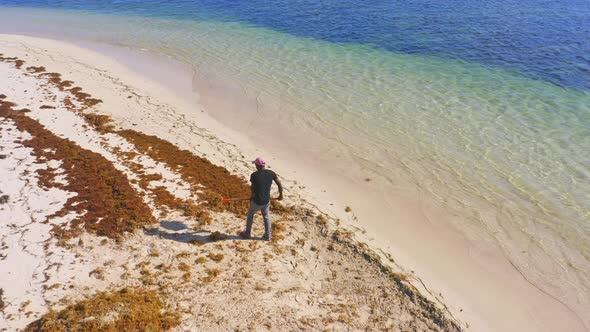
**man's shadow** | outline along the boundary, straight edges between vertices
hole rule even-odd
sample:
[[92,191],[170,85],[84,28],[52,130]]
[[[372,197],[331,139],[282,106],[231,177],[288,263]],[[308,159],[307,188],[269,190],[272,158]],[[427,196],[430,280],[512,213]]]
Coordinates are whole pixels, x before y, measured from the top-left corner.
[[151,236],[155,236],[169,240],[185,243],[197,243],[204,244],[221,241],[230,240],[256,240],[257,238],[246,239],[234,234],[227,234],[215,231],[215,232],[205,229],[194,230],[188,227],[185,223],[178,221],[172,221],[164,220],[160,222],[160,226],[165,229],[156,228],[148,229],[144,229],[144,234]]

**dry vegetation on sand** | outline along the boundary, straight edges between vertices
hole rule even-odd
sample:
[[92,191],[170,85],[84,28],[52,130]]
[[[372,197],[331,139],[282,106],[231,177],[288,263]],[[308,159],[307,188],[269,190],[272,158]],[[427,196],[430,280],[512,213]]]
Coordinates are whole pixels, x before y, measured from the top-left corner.
[[112,163],[99,154],[82,148],[73,142],[57,136],[45,128],[40,123],[26,115],[28,110],[13,110],[14,104],[1,99],[0,104],[0,116],[13,121],[18,129],[29,133],[33,137],[22,142],[24,146],[32,148],[34,156],[41,162],[52,160],[61,161],[67,180],[67,184],[60,184],[53,181],[56,175],[52,173],[51,169],[38,171],[41,184],[46,187],[59,187],[72,192],[77,192],[76,196],[69,198],[64,207],[53,216],[48,217],[62,216],[74,211],[78,215],[67,228],[55,227],[53,232],[62,239],[66,239],[77,236],[81,230],[79,226],[92,233],[113,238],[119,237],[125,232],[130,232],[145,225],[152,224],[156,222],[149,208],[134,189],[130,185],[126,176],[114,167]]
[[90,298],[69,306],[60,311],[51,311],[38,320],[28,325],[26,332],[40,331],[45,332],[71,331],[166,331],[180,323],[180,314],[164,311],[165,307],[157,292],[153,290],[146,290],[137,288],[133,289],[125,288],[119,291],[111,293],[101,292]]
[[[175,145],[158,137],[129,129],[121,130],[116,130],[111,118],[105,115],[88,112],[88,108],[103,102],[99,99],[92,98],[90,94],[82,92],[80,87],[71,87],[74,82],[62,79],[60,74],[47,72],[45,67],[36,67],[32,66],[27,68],[28,73],[43,79],[60,90],[70,93],[73,99],[77,101],[78,106],[68,100],[66,107],[71,111],[78,113],[88,124],[101,133],[110,133],[119,135],[134,145],[137,152],[144,154],[156,161],[161,162],[180,174],[183,180],[190,185],[193,193],[198,193],[199,198],[206,202],[206,206],[213,211],[229,211],[239,215],[246,214],[249,203],[242,201],[223,203],[221,198],[228,197],[247,197],[251,194],[248,184],[240,177],[232,174],[225,168],[215,165],[205,158],[198,156],[187,150],[180,149]],[[205,225],[211,222],[211,218],[209,214],[189,201],[180,199],[173,199],[160,188],[149,190],[145,184],[151,180],[148,175],[139,172],[140,178],[145,182],[142,187],[151,193],[152,198],[158,207],[167,207],[173,210],[179,210],[186,216],[193,217]],[[288,210],[275,201],[272,206],[278,212],[284,212]],[[122,157],[127,157],[122,153],[117,154]]]

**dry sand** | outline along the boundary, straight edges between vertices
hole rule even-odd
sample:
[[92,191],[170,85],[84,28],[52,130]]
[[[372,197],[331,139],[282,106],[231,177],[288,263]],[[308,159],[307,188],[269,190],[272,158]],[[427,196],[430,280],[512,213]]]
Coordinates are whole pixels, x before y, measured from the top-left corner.
[[[454,318],[436,292],[430,291],[417,276],[397,265],[391,256],[376,252],[358,242],[352,233],[339,229],[337,220],[301,198],[296,179],[285,177],[287,210],[274,209],[275,237],[273,243],[239,239],[236,235],[244,225],[239,206],[204,209],[211,221],[197,213],[190,216],[160,204],[164,201],[156,195],[162,190],[194,211],[203,212],[207,190],[217,189],[187,182],[182,169],[158,158],[156,146],[141,152],[119,129],[130,129],[159,137],[210,161],[244,178],[251,172],[250,155],[264,154],[237,134],[224,128],[204,112],[182,112],[192,107],[160,85],[136,74],[109,58],[65,43],[26,37],[0,36],[0,49],[5,61],[0,61],[2,95],[0,169],[0,196],[7,195],[0,209],[0,330],[12,331],[24,328],[51,310],[61,310],[76,302],[93,297],[99,291],[116,291],[124,287],[139,287],[157,290],[169,310],[181,314],[176,330],[384,330],[403,331],[458,330],[469,325]],[[65,161],[40,157],[41,153],[56,153],[29,143],[40,134],[20,125],[23,120],[43,125],[56,142],[73,145],[82,152],[75,161],[90,156],[115,167],[110,172],[129,180],[112,186],[130,185],[153,215],[155,223],[118,236],[95,234],[109,218],[100,218],[92,223],[72,224],[89,213],[71,208],[68,212],[54,215],[82,192],[67,191],[72,169]],[[103,317],[85,317],[84,321],[105,324],[117,320],[123,310],[114,308]],[[100,117],[87,117],[94,113],[111,116],[116,130],[103,129]],[[61,80],[73,80],[73,85],[61,86],[53,82],[48,72],[61,73]],[[95,104],[89,96],[81,96],[72,86],[77,86],[102,102]],[[82,190],[100,192],[105,188],[88,185]],[[256,219],[255,234],[261,233],[261,221]],[[219,170],[212,165],[205,172]],[[42,176],[49,172],[50,182]],[[17,57],[22,63],[5,57]],[[188,207],[188,201],[199,205]],[[230,142],[241,142],[239,147]]]

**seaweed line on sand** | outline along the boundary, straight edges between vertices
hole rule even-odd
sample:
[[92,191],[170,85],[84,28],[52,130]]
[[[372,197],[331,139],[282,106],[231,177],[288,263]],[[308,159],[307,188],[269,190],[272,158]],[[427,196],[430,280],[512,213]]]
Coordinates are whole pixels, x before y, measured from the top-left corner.
[[180,314],[165,310],[165,305],[157,291],[138,288],[125,288],[111,293],[99,292],[90,298],[68,306],[62,310],[49,312],[39,319],[29,324],[24,331],[52,332],[57,331],[166,331],[180,324]]
[[53,231],[58,238],[65,240],[77,236],[81,231],[80,226],[92,233],[113,238],[118,238],[125,232],[131,232],[136,229],[156,222],[149,208],[130,185],[126,176],[114,167],[112,163],[99,154],[82,148],[73,142],[57,136],[45,128],[40,123],[26,115],[28,109],[14,110],[14,104],[1,99],[0,104],[0,116],[13,121],[19,130],[28,132],[32,137],[22,142],[23,145],[33,149],[33,155],[37,157],[40,162],[51,160],[61,160],[68,183],[64,185],[52,182],[53,175],[46,170],[39,171],[39,180],[44,187],[61,187],[66,190],[77,193],[77,195],[69,198],[63,208],[48,218],[63,216],[74,211],[77,215],[68,227],[55,226]]
[[[162,162],[181,175],[182,179],[191,186],[191,191],[204,201],[204,205],[212,211],[228,211],[240,216],[246,213],[248,208],[248,203],[243,201],[229,202],[222,202],[223,197],[247,197],[251,194],[249,187],[243,178],[232,174],[226,168],[215,165],[205,158],[196,155],[156,136],[146,134],[130,129],[117,130],[110,116],[87,111],[92,107],[102,102],[102,100],[93,98],[78,87],[70,88],[74,82],[62,79],[60,74],[46,72],[46,67],[27,67],[27,73],[43,79],[60,90],[72,94],[72,99],[77,100],[78,106],[67,97],[65,105],[69,110],[78,114],[93,128],[102,134],[108,133],[118,135],[122,137],[135,147],[136,151],[151,157],[155,161]],[[199,203],[199,207],[188,200],[175,197],[161,187],[150,189],[145,186],[145,182],[150,182],[149,176],[140,171],[136,172],[144,183],[143,190],[151,191],[151,197],[158,208],[168,207],[173,210],[181,211],[184,216],[193,217],[203,225],[210,224],[212,217]],[[272,202],[274,212],[285,213],[291,212],[292,208],[286,207],[277,202]],[[119,151],[113,151],[120,157],[130,159],[128,155]]]

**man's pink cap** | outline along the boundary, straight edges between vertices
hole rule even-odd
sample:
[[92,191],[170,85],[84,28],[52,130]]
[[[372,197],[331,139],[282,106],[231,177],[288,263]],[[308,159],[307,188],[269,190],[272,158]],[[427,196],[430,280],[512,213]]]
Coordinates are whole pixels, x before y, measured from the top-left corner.
[[253,162],[255,165],[260,166],[265,166],[266,164],[265,160],[261,157],[257,157]]

